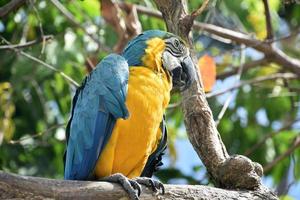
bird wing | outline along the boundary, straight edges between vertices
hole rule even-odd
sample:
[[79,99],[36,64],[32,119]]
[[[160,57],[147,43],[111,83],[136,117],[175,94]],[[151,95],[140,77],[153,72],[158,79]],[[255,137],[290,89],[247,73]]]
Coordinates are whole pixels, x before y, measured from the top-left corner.
[[167,147],[167,129],[165,119],[165,114],[160,124],[161,138],[158,144],[156,149],[149,157],[141,175],[143,177],[152,177],[153,173],[157,171],[160,166],[163,165],[162,161],[162,157],[164,154],[164,152]]
[[127,61],[122,56],[115,54],[111,54],[105,58],[100,62],[89,76],[87,76],[81,87],[77,89],[75,96],[74,95],[71,117],[67,126],[67,147],[65,155],[65,179],[74,180],[86,180],[91,176],[99,156],[105,145],[108,141],[111,135],[115,123],[118,118],[127,118],[129,114],[125,104],[127,92],[128,84],[129,69]]

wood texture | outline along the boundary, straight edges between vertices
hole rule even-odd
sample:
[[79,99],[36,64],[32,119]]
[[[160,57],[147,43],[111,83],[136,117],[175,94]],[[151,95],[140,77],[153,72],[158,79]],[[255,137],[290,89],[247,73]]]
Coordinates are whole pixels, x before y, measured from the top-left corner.
[[[105,182],[74,181],[55,180],[51,179],[32,177],[20,176],[0,171],[0,199],[70,199],[74,200],[81,199],[103,199],[108,200],[127,199],[126,193],[123,190],[118,184],[113,184]],[[231,199],[251,199],[256,200],[260,199],[265,200],[273,200],[277,199],[275,194],[262,187],[256,191],[236,190],[225,190],[207,186],[181,185],[165,185],[166,191],[165,195],[157,195],[143,186],[142,191],[141,200],[151,200],[155,199],[166,200],[197,199],[201,200],[214,199],[220,199],[224,200]]]
[[[260,178],[263,174],[261,165],[252,161],[246,157],[241,155],[229,156],[218,131],[215,124],[211,110],[206,100],[204,91],[201,82],[199,75],[197,79],[188,90],[183,92],[183,109],[186,127],[189,139],[197,153],[206,167],[209,174],[216,186],[227,188],[234,188],[253,189],[261,186],[261,180]],[[195,60],[195,55],[192,50],[193,48],[190,32],[194,22],[192,17],[187,12],[186,0],[156,0],[155,2],[158,8],[161,12],[166,24],[168,31],[172,32],[180,36],[187,41],[191,49],[191,53]],[[196,64],[195,65],[195,70],[198,70]]]

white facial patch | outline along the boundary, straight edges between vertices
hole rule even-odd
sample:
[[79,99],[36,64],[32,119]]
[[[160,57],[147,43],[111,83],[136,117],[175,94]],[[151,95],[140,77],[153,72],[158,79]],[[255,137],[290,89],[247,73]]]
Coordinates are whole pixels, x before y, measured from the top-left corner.
[[176,57],[175,57],[170,53],[168,51],[164,51],[162,55],[162,61],[163,65],[168,71],[172,71],[174,69],[178,67],[181,67],[180,59]]

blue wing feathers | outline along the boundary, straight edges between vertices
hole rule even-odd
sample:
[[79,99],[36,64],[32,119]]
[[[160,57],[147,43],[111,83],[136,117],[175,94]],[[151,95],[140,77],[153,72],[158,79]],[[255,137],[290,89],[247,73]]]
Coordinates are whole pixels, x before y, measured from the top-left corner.
[[127,118],[129,114],[125,103],[127,92],[127,86],[129,73],[128,64],[122,56],[115,54],[111,54],[105,58],[97,65],[95,69],[84,82],[84,86],[76,94],[76,101],[73,102],[72,115],[69,122],[69,133],[65,163],[65,179],[82,180],[87,179],[93,171],[99,156],[105,145],[108,142],[117,118]]
[[[81,153],[82,157],[78,156],[78,159],[73,161],[72,171],[70,175],[70,177],[65,177],[66,179],[70,179],[83,180],[88,178],[91,174],[92,173],[98,159],[100,153],[103,149],[108,140],[108,136],[110,136],[111,135],[106,133],[111,133],[116,121],[114,117],[110,114],[105,113],[99,110],[96,119],[95,134],[93,138],[93,145],[89,148],[84,148]],[[81,148],[78,145],[77,148]],[[74,154],[76,155],[76,151],[74,151],[75,153]]]

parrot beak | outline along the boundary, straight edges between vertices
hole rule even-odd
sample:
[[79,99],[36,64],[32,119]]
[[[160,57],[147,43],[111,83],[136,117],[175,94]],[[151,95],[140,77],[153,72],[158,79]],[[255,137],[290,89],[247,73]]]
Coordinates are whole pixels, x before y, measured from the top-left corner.
[[179,66],[175,68],[171,71],[173,80],[173,87],[175,88],[179,88],[180,91],[183,91],[187,89],[192,84],[196,77],[195,71],[194,64],[191,57],[190,56],[186,56],[188,57],[183,58],[181,62],[181,66]]

